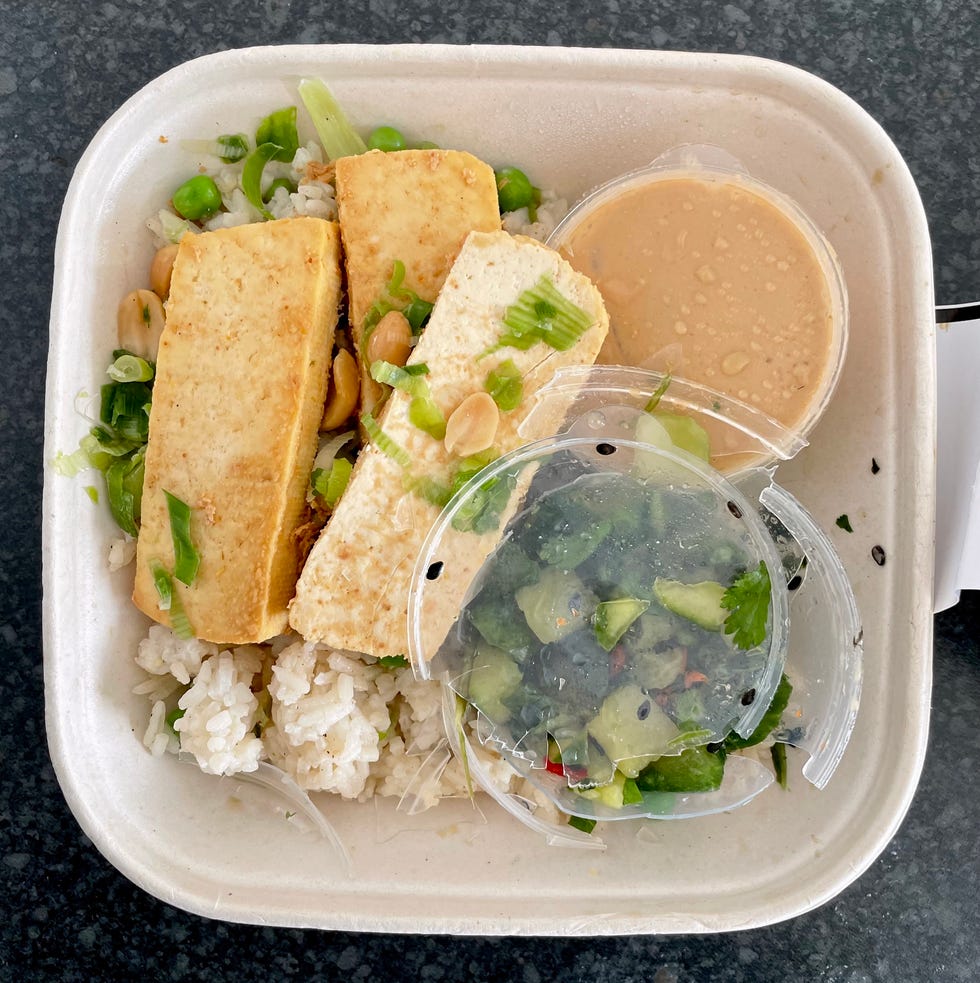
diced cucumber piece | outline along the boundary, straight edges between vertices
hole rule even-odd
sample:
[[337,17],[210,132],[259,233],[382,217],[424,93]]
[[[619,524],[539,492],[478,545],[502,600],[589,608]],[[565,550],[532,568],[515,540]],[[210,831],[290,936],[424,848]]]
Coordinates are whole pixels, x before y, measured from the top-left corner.
[[637,787],[642,791],[683,793],[714,791],[721,786],[724,775],[724,753],[708,751],[705,746],[686,749],[679,755],[661,757],[644,768],[636,778]]
[[654,584],[654,593],[658,601],[667,609],[707,630],[720,631],[728,615],[721,602],[727,588],[715,581],[705,581],[693,584],[657,577]]
[[615,600],[602,602],[595,608],[594,623],[596,639],[601,647],[608,652],[612,650],[622,636],[633,623],[649,606],[649,601],[632,598],[623,598]]
[[467,680],[467,699],[495,723],[505,723],[510,717],[510,711],[503,702],[515,693],[522,683],[522,673],[518,664],[505,653],[489,646],[480,646],[474,656],[472,668]]
[[594,593],[586,588],[579,577],[573,573],[555,568],[548,568],[543,571],[538,582],[520,588],[515,595],[518,606],[524,615],[528,626],[542,643],[547,644],[557,641],[584,626],[595,610],[597,599]]
[[589,723],[588,729],[591,737],[626,777],[633,778],[653,759],[669,750],[669,742],[679,734],[675,724],[659,706],[636,685],[631,684],[616,689],[605,698],[597,716]]

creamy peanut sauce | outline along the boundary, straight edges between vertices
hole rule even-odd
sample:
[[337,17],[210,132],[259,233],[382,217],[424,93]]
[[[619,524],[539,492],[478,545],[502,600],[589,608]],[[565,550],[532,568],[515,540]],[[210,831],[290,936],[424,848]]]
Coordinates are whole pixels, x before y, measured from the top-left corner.
[[789,428],[802,424],[832,365],[833,310],[826,276],[810,243],[793,221],[775,204],[735,182],[686,177],[661,179],[627,191],[600,206],[571,230],[558,248],[574,267],[594,280],[605,300],[612,325],[598,362],[670,371],[752,405]]

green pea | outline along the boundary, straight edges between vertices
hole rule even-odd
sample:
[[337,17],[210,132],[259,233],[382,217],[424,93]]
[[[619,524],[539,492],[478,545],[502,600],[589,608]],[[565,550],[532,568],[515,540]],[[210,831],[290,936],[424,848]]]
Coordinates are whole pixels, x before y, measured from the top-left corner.
[[495,172],[496,183],[498,194],[499,208],[502,213],[514,211],[520,208],[532,206],[535,202],[536,195],[535,190],[524,172],[514,167],[506,167]]
[[402,150],[406,148],[406,142],[402,132],[390,126],[380,126],[373,130],[368,139],[367,144],[368,148],[389,152]]
[[273,197],[276,191],[279,187],[283,187],[291,194],[297,192],[297,185],[292,181],[286,178],[280,177],[272,181],[263,194],[263,200],[268,203]]
[[191,221],[205,220],[215,214],[222,206],[221,195],[213,179],[206,175],[198,175],[185,182],[174,192],[172,201],[175,211],[182,217]]

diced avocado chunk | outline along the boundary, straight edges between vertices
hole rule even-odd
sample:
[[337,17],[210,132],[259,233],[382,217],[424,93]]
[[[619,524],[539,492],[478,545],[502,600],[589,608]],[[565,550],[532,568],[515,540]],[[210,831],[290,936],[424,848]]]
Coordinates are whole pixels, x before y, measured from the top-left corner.
[[642,791],[683,793],[714,791],[721,786],[724,775],[724,753],[709,751],[705,745],[686,749],[678,755],[660,757],[645,767],[636,778],[637,787]]
[[472,668],[467,680],[467,699],[495,723],[505,723],[510,717],[510,711],[503,702],[514,694],[522,684],[522,673],[518,664],[504,652],[489,646],[480,646],[474,656]]
[[707,630],[720,631],[728,615],[721,602],[727,588],[715,581],[705,581],[693,584],[657,577],[654,584],[654,593],[658,601],[667,609]]
[[594,617],[594,625],[596,638],[600,646],[607,652],[612,650],[623,635],[633,623],[649,606],[649,601],[632,598],[623,598],[615,600],[602,602],[597,605]]
[[591,737],[626,777],[634,778],[650,761],[668,750],[670,741],[679,734],[677,727],[662,709],[636,685],[630,684],[613,690],[604,700],[598,714],[589,722],[588,729]]
[[527,585],[517,590],[515,595],[518,606],[524,615],[528,626],[542,643],[547,644],[557,641],[584,626],[595,610],[597,599],[593,592],[587,589],[576,574],[555,568],[549,568],[543,571],[537,583]]

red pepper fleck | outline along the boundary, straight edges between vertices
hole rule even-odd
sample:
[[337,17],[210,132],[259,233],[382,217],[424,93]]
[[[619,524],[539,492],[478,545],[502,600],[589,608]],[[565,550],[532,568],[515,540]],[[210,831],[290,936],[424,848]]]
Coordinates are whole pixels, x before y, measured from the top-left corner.
[[684,680],[684,685],[685,689],[689,689],[693,685],[707,681],[707,676],[702,672],[695,670],[690,670],[685,673]]

